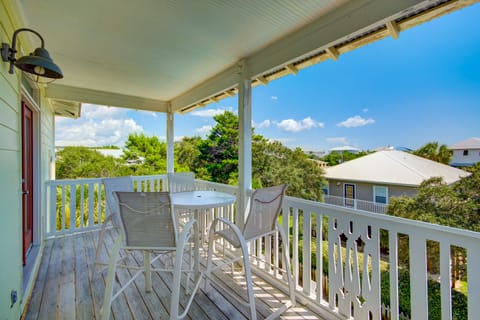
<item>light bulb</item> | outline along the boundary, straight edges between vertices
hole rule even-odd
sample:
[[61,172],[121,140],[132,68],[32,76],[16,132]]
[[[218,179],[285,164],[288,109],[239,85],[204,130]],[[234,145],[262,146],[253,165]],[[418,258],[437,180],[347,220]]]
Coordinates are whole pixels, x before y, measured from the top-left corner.
[[40,75],[44,75],[45,73],[45,69],[43,67],[39,66],[35,66],[33,70],[34,70],[35,74]]

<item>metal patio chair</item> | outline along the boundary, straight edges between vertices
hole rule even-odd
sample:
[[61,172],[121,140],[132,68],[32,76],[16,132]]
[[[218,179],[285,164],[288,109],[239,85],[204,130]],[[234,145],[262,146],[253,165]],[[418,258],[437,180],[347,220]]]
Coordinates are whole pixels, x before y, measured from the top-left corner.
[[115,228],[119,228],[120,224],[120,221],[118,217],[118,209],[117,200],[113,193],[117,191],[134,192],[134,186],[132,177],[128,176],[123,177],[105,178],[101,179],[104,186],[106,207],[107,211],[107,215],[103,223],[100,231],[99,238],[97,243],[92,278],[97,266],[106,266],[107,263],[103,261],[100,261],[100,257],[102,249],[104,245],[104,239],[106,230],[109,225],[111,225]]
[[[198,270],[198,266],[193,267],[191,263],[184,262],[184,250],[191,248],[189,240],[193,237],[195,220],[190,219],[179,234],[173,211],[170,194],[166,192],[115,192],[118,201],[118,209],[121,227],[110,256],[103,305],[101,312],[101,319],[109,319],[112,301],[122,293],[128,285],[132,284],[137,277],[143,273],[145,277],[145,291],[151,291],[151,272],[166,271],[173,273],[173,278],[170,308],[170,319],[181,319],[186,316],[202,279]],[[122,248],[130,251],[139,250],[144,253],[143,265],[125,266],[117,264],[119,253]],[[113,294],[116,269],[120,267],[137,270],[125,284]],[[185,290],[190,296],[182,314],[179,314],[179,303],[182,273],[187,273]],[[167,264],[163,264],[161,268],[157,268],[152,265],[164,255],[169,258],[173,256],[174,262],[172,267],[168,268]],[[192,291],[189,290],[190,278],[191,273],[196,273],[195,283]],[[150,252],[155,252],[156,256],[150,260]],[[192,253],[189,249],[190,257],[189,262],[192,262]],[[161,266],[159,261],[155,266]]]
[[[288,240],[283,230],[278,223],[278,217],[281,210],[287,184],[255,190],[251,196],[249,214],[246,222],[242,230],[226,218],[218,218],[214,220],[210,228],[207,267],[205,274],[205,290],[209,289],[210,281],[212,281],[212,271],[220,269],[228,265],[232,266],[234,262],[241,261],[243,266],[247,289],[247,297],[246,301],[238,301],[250,307],[250,320],[256,320],[256,312],[249,252],[248,249],[248,244],[258,239],[278,233],[282,246],[283,264],[289,286],[289,301],[266,318],[269,319],[274,319],[289,308],[295,305],[295,293],[289,259]],[[222,238],[232,245],[235,249],[240,249],[239,253],[235,252],[231,257],[222,256],[223,260],[216,266],[213,265],[213,256],[219,256],[215,253],[214,246],[214,242],[216,238]],[[234,298],[238,298],[225,290],[226,295],[227,294]],[[224,287],[219,283],[215,282],[213,283],[221,288]]]

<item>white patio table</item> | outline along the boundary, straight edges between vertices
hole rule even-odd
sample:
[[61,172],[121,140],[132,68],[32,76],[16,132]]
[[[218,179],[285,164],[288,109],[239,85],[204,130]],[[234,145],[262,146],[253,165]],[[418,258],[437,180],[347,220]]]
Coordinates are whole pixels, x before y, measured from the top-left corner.
[[[171,193],[171,198],[174,209],[182,209],[193,210],[195,219],[197,220],[197,224],[195,226],[195,245],[194,256],[195,274],[199,274],[199,249],[201,244],[200,241],[200,234],[206,231],[206,227],[200,214],[206,210],[222,207],[234,203],[237,198],[233,195],[217,191],[206,190],[202,191],[192,191]],[[144,254],[145,282],[146,291],[150,293],[152,284],[151,277],[150,263],[145,263],[150,260],[150,253],[146,251]]]
[[[195,246],[199,249],[201,244],[200,237],[206,231],[205,219],[200,215],[207,209],[212,209],[222,207],[234,203],[236,199],[236,196],[226,193],[217,191],[205,190],[200,191],[193,191],[172,193],[171,195],[172,203],[175,209],[179,208],[182,209],[193,210],[197,225],[195,240]],[[199,269],[199,250],[194,250],[194,258],[195,268]]]

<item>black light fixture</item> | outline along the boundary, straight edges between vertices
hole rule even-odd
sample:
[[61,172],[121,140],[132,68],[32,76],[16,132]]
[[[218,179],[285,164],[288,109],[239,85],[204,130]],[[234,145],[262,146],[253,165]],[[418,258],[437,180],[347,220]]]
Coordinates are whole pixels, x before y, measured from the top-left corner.
[[[13,67],[14,65],[21,70],[35,75],[40,77],[44,77],[54,79],[59,79],[63,78],[62,72],[58,66],[52,60],[48,52],[44,47],[44,40],[40,34],[34,30],[27,28],[20,28],[14,32],[12,40],[12,47],[7,43],[2,43],[1,52],[2,60],[6,62],[9,61],[10,65],[9,73],[13,75]],[[32,32],[40,38],[42,46],[34,50],[34,52],[27,56],[22,57],[17,60],[15,56],[17,52],[16,45],[18,34],[24,31]]]

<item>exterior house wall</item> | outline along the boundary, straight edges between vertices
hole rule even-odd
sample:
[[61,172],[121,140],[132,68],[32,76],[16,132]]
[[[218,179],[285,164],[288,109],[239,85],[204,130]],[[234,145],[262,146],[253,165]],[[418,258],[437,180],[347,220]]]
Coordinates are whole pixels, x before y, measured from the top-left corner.
[[[34,254],[30,254],[28,267],[31,271],[24,276],[22,230],[22,164],[21,109],[22,94],[21,73],[16,67],[13,74],[8,74],[9,63],[0,61],[0,199],[0,256],[2,260],[0,276],[0,319],[19,319],[22,313],[32,289],[34,277],[40,261],[42,249],[43,230],[42,226],[45,214],[45,181],[51,177],[50,166],[50,156],[54,154],[54,113],[48,102],[44,97],[43,89],[33,89],[36,98],[30,101],[34,110],[33,119],[34,151],[34,203],[33,207],[34,213],[33,243],[37,248]],[[24,26],[21,20],[19,11],[14,1],[0,0],[0,42],[5,42],[11,44],[13,31]],[[24,42],[28,37],[18,37],[17,49],[21,47],[18,54],[22,55],[26,52],[31,52],[31,48]],[[11,305],[11,294],[12,290],[17,292],[17,302]]]
[[340,197],[344,197],[344,184],[351,184],[355,185],[355,199],[367,201],[374,202],[374,195],[373,186],[384,186],[388,187],[388,197],[408,196],[410,197],[415,196],[417,192],[416,188],[407,186],[390,185],[386,184],[378,184],[361,182],[357,182],[338,180],[329,180],[329,195],[334,196]]
[[453,150],[453,154],[451,162],[453,164],[461,164],[472,165],[478,162],[480,162],[480,149],[468,149],[468,155],[464,155],[464,150]]

